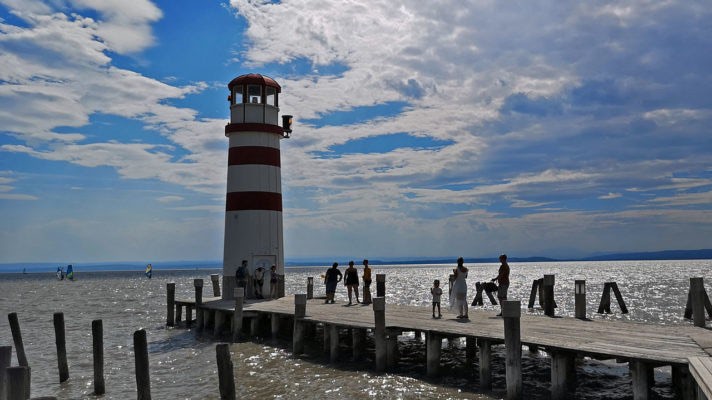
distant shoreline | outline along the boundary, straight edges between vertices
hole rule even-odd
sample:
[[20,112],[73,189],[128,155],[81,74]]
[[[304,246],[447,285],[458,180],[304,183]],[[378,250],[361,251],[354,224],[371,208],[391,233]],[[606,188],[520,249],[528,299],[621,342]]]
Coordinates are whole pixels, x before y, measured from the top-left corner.
[[[639,252],[608,254],[576,259],[559,259],[544,257],[510,257],[509,261],[513,263],[522,262],[530,263],[600,261],[673,261],[696,260],[712,260],[712,249],[703,249],[699,250],[670,250],[654,252]],[[90,272],[143,272],[147,263],[132,261],[133,262],[73,263],[75,271]],[[213,260],[204,261],[187,261],[151,262],[154,270],[167,271],[173,271],[222,269],[222,262]],[[0,265],[0,274],[22,274],[24,269],[27,274],[34,273],[54,273],[59,266],[66,268],[66,263],[9,263]],[[436,258],[370,259],[369,264],[373,266],[381,265],[454,264],[457,257],[438,257]],[[345,264],[352,259],[360,265],[361,259],[345,257],[335,257],[331,259],[321,258],[297,260],[290,260],[285,263],[285,268],[306,267],[326,267],[331,265],[334,259],[341,264]],[[465,263],[480,264],[497,263],[497,256],[484,258],[465,258]]]

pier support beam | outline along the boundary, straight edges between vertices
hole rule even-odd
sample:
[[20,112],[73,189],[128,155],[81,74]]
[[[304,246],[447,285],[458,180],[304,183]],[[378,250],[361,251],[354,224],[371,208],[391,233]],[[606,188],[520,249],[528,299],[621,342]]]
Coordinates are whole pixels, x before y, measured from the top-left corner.
[[329,325],[329,335],[330,357],[330,363],[337,363],[338,359],[339,351],[339,329],[337,325]]
[[377,274],[376,277],[376,283],[377,297],[385,297],[386,289],[386,275],[384,274]]
[[221,335],[224,328],[226,318],[225,317],[225,313],[219,310],[215,310],[214,313],[214,326],[213,333],[215,337],[219,337]]
[[387,331],[387,368],[390,369],[395,368],[397,365],[399,360],[398,341],[398,336],[400,332],[391,330]]
[[442,338],[437,332],[427,331],[426,334],[426,373],[428,377],[435,377],[439,375],[441,354]]
[[325,354],[329,352],[330,352],[330,344],[329,346],[330,339],[330,326],[324,322],[323,327],[323,351]]
[[29,389],[30,385],[29,383],[30,377],[29,367],[23,366],[18,366],[14,367],[10,367],[6,369],[6,373],[8,385],[5,388],[8,400],[23,399],[29,399],[30,395]]
[[672,384],[677,398],[684,399],[695,399],[696,391],[696,383],[687,366],[672,366]]
[[196,324],[196,332],[197,334],[201,333],[204,326],[203,315],[203,311],[201,308],[202,303],[203,279],[194,279],[195,297],[195,302]]
[[652,369],[647,363],[639,360],[633,360],[629,362],[629,367],[632,377],[632,382],[633,396],[634,400],[647,400],[649,397],[649,393],[651,384],[650,379],[650,373]]
[[220,278],[218,274],[212,274],[210,275],[211,279],[213,292],[213,297],[220,297],[221,294],[220,289],[220,285],[219,280]]
[[363,358],[364,348],[364,341],[366,333],[365,329],[357,328],[352,328],[352,353],[353,361],[358,361]]
[[279,314],[275,313],[270,314],[271,332],[271,337],[273,340],[277,338],[279,334],[280,328],[280,318]]
[[491,341],[483,339],[478,339],[479,359],[479,371],[480,387],[482,391],[489,391],[492,389],[491,356]]
[[476,357],[477,347],[477,341],[476,337],[472,336],[467,336],[466,339],[466,362],[471,365],[474,361]]
[[705,291],[702,277],[690,278],[690,286],[692,315],[694,326],[701,327],[705,327]]
[[261,314],[259,314],[250,319],[250,336],[254,338],[255,337],[259,336],[261,332],[260,331]]
[[573,388],[575,388],[575,354],[559,351],[551,351],[551,400],[564,400],[570,398],[567,393]]
[[167,314],[166,325],[172,327],[175,325],[175,282],[167,283]]
[[314,278],[312,277],[308,277],[307,280],[307,287],[306,298],[309,299],[313,299],[313,286]]
[[[506,353],[506,372],[507,400],[522,399],[521,342],[520,325],[521,309],[521,305],[520,301],[508,301],[504,300],[501,304],[504,323],[504,330]],[[549,298],[547,295],[547,300],[553,300],[553,296]]]
[[375,324],[374,335],[376,371],[381,372],[385,371],[387,363],[386,327],[385,326],[385,297],[377,297],[373,299],[373,307]]
[[296,357],[304,352],[304,340],[305,324],[303,320],[306,312],[307,294],[294,294],[295,310],[293,328],[293,355]]
[[235,300],[235,307],[233,315],[232,330],[232,342],[235,343],[240,340],[240,336],[243,326],[243,315],[244,293],[244,288],[234,288],[233,293]]
[[11,366],[12,350],[12,346],[0,346],[0,400],[7,400],[6,395],[6,389],[8,385],[8,381],[6,375],[6,370]]

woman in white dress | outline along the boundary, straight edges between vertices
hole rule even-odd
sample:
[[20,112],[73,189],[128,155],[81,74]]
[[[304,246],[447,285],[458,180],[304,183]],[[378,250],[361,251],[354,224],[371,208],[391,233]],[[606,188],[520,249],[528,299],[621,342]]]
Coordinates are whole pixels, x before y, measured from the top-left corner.
[[457,319],[468,319],[467,290],[467,286],[466,281],[468,269],[464,265],[464,260],[461,256],[457,261],[457,267],[453,270],[454,276],[454,281],[450,295],[450,310],[458,313]]

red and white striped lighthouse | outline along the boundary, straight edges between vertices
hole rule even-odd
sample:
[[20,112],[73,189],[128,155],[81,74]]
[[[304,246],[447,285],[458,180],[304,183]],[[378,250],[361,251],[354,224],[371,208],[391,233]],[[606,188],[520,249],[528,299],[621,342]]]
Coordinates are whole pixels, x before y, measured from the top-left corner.
[[[266,298],[270,293],[270,266],[277,265],[277,275],[284,275],[284,261],[280,153],[280,140],[289,137],[292,116],[283,115],[283,126],[279,126],[279,94],[282,88],[274,79],[258,74],[246,74],[233,79],[228,85],[230,92],[230,122],[225,128],[225,134],[229,139],[229,146],[223,268],[223,298],[232,298],[235,285],[235,272],[243,260],[247,261],[250,277],[254,277],[255,270],[260,267],[264,268],[264,283],[261,291]],[[245,297],[254,298],[256,282],[250,278]],[[284,287],[281,281],[278,287],[278,297],[284,296]]]

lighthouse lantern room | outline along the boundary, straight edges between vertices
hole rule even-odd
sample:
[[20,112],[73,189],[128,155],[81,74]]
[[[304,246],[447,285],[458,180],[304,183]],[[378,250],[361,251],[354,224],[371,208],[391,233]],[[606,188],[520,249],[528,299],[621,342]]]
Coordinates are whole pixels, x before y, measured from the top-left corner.
[[[228,167],[223,264],[223,299],[233,298],[233,290],[236,286],[236,271],[246,260],[248,277],[245,292],[245,298],[284,297],[284,262],[282,212],[280,139],[290,137],[292,116],[282,115],[282,126],[279,125],[279,94],[282,88],[274,79],[258,74],[246,74],[233,79],[229,84],[230,122],[225,128],[225,134],[229,139]],[[276,297],[271,291],[272,265],[275,265],[278,280]],[[256,274],[259,267],[264,269]]]

